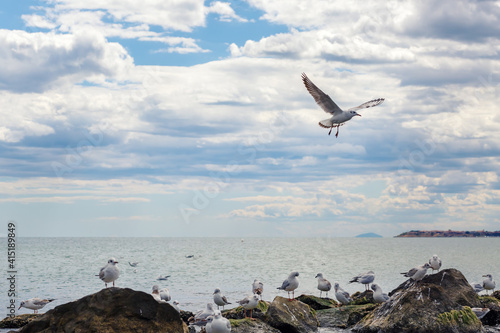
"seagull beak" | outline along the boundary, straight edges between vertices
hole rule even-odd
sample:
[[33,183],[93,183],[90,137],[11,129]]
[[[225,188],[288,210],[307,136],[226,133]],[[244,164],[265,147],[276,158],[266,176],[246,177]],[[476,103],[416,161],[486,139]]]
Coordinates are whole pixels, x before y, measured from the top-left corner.
[[359,114],[356,115],[361,117],[361,115]]

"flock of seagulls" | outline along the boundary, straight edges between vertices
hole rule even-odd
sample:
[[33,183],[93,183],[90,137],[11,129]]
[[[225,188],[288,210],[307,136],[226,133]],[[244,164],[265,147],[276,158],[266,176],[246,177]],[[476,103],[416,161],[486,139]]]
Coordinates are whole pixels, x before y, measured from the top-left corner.
[[[221,291],[219,287],[213,291],[213,301],[218,308],[214,309],[212,303],[208,303],[205,309],[196,312],[188,322],[192,325],[205,327],[207,333],[227,333],[231,331],[231,326],[228,320],[223,317],[219,309],[231,304]],[[374,283],[375,274],[372,270],[350,278],[349,284],[356,282],[365,285],[365,291],[372,290],[374,302],[382,303],[390,299],[378,284]],[[253,310],[257,308],[264,290],[264,284],[256,278],[251,285],[252,294],[236,302],[243,308],[245,317],[253,320]],[[430,260],[422,265],[417,266],[401,274],[417,283],[427,274],[427,270],[431,268],[433,272],[441,270],[442,260],[434,254]],[[110,258],[105,266],[101,268],[97,276],[104,282],[106,288],[110,282],[115,286],[115,281],[119,278],[120,272],[115,258]],[[287,291],[289,301],[295,300],[294,291],[299,287],[298,272],[293,271],[289,275],[277,289]],[[47,299],[33,298],[20,303],[19,310],[23,307],[36,312],[55,299]],[[471,283],[472,288],[478,293],[484,290],[488,292],[495,289],[496,284],[491,274],[485,274],[482,284],[478,283]],[[335,296],[342,312],[344,306],[352,301],[349,293],[342,289],[339,283],[334,283]],[[167,303],[172,299],[168,288],[160,289],[159,285],[153,285],[151,296],[160,303]],[[320,299],[324,291],[327,297],[333,285],[319,272],[315,277],[318,283],[317,287],[320,292]],[[180,313],[179,302],[175,299],[171,305]],[[136,267],[139,262],[129,262],[130,267]],[[250,318],[246,315],[250,309]]]

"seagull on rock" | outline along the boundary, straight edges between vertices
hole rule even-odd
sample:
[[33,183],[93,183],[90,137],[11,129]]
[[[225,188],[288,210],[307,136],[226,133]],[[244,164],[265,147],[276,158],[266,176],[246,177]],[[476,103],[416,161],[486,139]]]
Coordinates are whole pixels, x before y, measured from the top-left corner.
[[99,274],[97,275],[101,280],[105,282],[105,286],[107,289],[107,283],[113,283],[113,287],[115,287],[115,280],[119,278],[120,272],[117,266],[118,263],[115,258],[110,258],[105,266],[101,268]]
[[325,291],[328,298],[328,293],[331,289],[332,285],[331,284],[328,280],[324,278],[322,273],[319,273],[314,277],[318,279],[318,287],[317,287],[320,291],[320,297],[321,299],[322,292]]
[[362,116],[355,111],[362,109],[373,107],[381,104],[384,100],[384,98],[380,98],[371,100],[356,107],[351,108],[345,111],[339,108],[331,98],[321,90],[309,79],[305,73],[302,73],[302,80],[306,88],[316,102],[326,113],[330,113],[333,117],[320,121],[319,125],[324,128],[330,128],[329,135],[330,135],[333,128],[336,127],[337,131],[335,136],[338,137],[339,127],[341,126],[355,116]]
[[245,318],[248,318],[246,312],[247,310],[251,310],[250,320],[256,320],[252,317],[253,311],[253,309],[257,308],[259,301],[259,295],[255,294],[251,295],[253,296],[248,296],[241,300],[236,302],[239,304],[243,307],[245,314]]
[[436,269],[438,272],[442,265],[442,261],[441,260],[437,255],[433,255],[433,256],[430,260],[429,258],[429,263],[431,267],[429,268],[432,268],[432,272],[434,272]]
[[211,322],[209,322],[206,326],[206,332],[209,333],[227,333],[231,332],[231,325],[228,319],[224,318],[219,310],[215,310],[215,313]]
[[382,303],[388,300],[389,298],[389,296],[385,293],[383,293],[381,288],[376,284],[375,283],[371,285],[371,289],[374,291],[373,296],[374,301],[377,303]]
[[179,313],[180,313],[181,309],[180,311],[179,305],[179,301],[175,300],[174,300],[172,305],[175,310]]
[[222,306],[224,310],[224,305],[231,304],[224,295],[221,294],[221,290],[218,288],[216,288],[213,294],[214,303],[219,307],[220,306]]
[[189,317],[188,322],[192,325],[201,326],[205,326],[209,321],[209,319],[213,318],[214,312],[213,305],[210,303],[208,303],[205,310],[200,310],[194,314],[194,317]]
[[[282,290],[284,290],[288,292],[288,297],[289,301],[293,300],[294,299],[294,290],[298,288],[299,282],[299,281],[296,276],[300,276],[298,272],[291,272],[287,279],[283,281],[282,286],[277,288],[277,289]],[[293,294],[292,299],[290,299],[290,292],[292,292]]]
[[34,313],[38,313],[38,310],[42,308],[49,303],[55,300],[56,299],[48,299],[32,298],[21,302],[19,307],[18,310],[19,310],[23,307],[27,308],[28,309],[34,310]]
[[350,283],[357,282],[365,285],[365,290],[369,290],[369,284],[373,282],[375,278],[375,275],[373,271],[368,271],[368,272],[361,274],[352,278],[349,282]]
[[252,291],[255,295],[256,294],[260,295],[261,301],[262,299],[263,288],[263,284],[260,280],[256,279],[255,279],[252,285]]
[[337,300],[340,304],[340,310],[343,311],[342,309],[342,305],[345,305],[352,301],[348,292],[344,291],[340,286],[339,283],[335,283],[334,285],[335,295],[337,299]]
[[429,263],[425,263],[424,265],[417,266],[411,269],[407,272],[401,274],[412,279],[414,281],[419,281],[423,279],[426,274],[428,269],[432,267],[430,265]]
[[489,290],[494,290],[496,285],[496,284],[491,274],[486,274],[482,276],[486,278],[483,281],[483,287],[487,294]]

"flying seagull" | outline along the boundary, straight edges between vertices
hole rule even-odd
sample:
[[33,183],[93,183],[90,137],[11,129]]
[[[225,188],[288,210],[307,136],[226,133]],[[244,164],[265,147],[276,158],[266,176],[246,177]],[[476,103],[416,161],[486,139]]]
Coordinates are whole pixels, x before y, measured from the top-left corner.
[[337,127],[336,137],[338,137],[339,127],[341,126],[355,116],[362,116],[355,111],[362,109],[373,107],[381,104],[384,100],[384,98],[380,98],[371,100],[356,107],[351,108],[345,111],[341,110],[331,98],[321,90],[309,79],[305,73],[302,73],[302,79],[306,88],[320,107],[326,112],[332,114],[331,118],[320,121],[319,125],[324,128],[330,128],[329,135],[331,134],[333,128]]

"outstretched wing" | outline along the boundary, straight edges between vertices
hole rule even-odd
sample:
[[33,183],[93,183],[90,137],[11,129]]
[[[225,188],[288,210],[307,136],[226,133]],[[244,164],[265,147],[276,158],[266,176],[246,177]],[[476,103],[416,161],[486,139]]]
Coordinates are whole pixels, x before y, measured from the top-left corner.
[[309,79],[305,73],[302,73],[302,79],[306,88],[316,102],[325,112],[333,114],[341,113],[342,111],[333,101],[330,97],[321,90]]
[[346,111],[356,111],[362,109],[373,107],[378,105],[382,103],[385,99],[383,98],[378,98],[380,99],[375,99],[364,103],[356,107],[351,108]]

